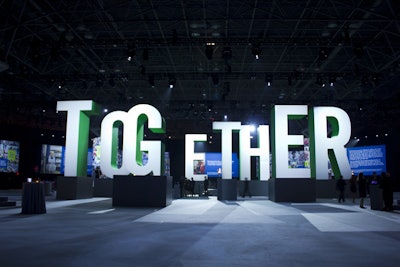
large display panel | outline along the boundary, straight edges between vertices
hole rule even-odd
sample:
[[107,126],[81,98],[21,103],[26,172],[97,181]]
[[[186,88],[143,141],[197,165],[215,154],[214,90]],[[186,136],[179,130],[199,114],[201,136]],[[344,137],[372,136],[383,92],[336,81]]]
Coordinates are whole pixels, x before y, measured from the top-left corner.
[[[43,144],[41,154],[41,165],[40,172],[43,174],[64,174],[65,150],[64,146],[55,145]],[[88,151],[87,162],[87,175],[91,175],[93,170],[93,149],[89,147]]]
[[386,172],[386,149],[385,145],[379,145],[375,146],[367,146],[347,148],[347,152],[350,165],[352,171],[356,174],[362,172],[366,175],[372,175],[373,171],[379,174],[382,172]]
[[[202,174],[206,175],[210,178],[217,178],[221,176],[222,160],[222,154],[220,153],[205,153],[205,161],[201,160],[194,160],[193,165],[193,173],[196,174]],[[238,157],[236,153],[232,153],[232,177],[239,177],[239,162]]]
[[302,149],[297,149],[293,148],[288,151],[288,167],[291,168],[310,168],[310,157],[309,142],[309,138],[304,138],[304,145]]
[[63,174],[64,172],[64,161],[65,149],[63,146],[44,144],[42,146],[41,163],[41,167],[40,169],[42,174]]
[[20,146],[19,142],[6,140],[0,140],[0,172],[13,172],[15,173],[19,171],[19,160]]

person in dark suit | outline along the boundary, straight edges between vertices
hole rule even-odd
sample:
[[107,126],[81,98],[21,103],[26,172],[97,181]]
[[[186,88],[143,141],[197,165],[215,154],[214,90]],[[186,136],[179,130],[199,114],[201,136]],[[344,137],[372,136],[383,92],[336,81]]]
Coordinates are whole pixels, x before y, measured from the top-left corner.
[[366,187],[367,185],[365,177],[361,171],[358,176],[358,188],[360,200],[360,208],[365,208],[364,205],[364,199],[366,196]]
[[381,177],[381,184],[380,186],[382,190],[383,200],[384,202],[384,206],[382,210],[387,211],[392,211],[393,209],[393,186],[391,178],[389,173],[382,172]]
[[344,179],[343,180],[343,176],[339,176],[341,177],[337,180],[336,185],[336,187],[339,193],[338,202],[340,203],[341,201],[345,202],[344,193],[346,183]]
[[350,185],[350,189],[352,197],[352,200],[354,204],[355,202],[357,190],[357,176],[353,174],[350,179],[349,181]]
[[208,196],[208,179],[206,175],[204,178],[203,187],[204,191],[204,195],[207,196]]
[[247,193],[251,199],[251,193],[249,187],[249,179],[246,177],[244,181],[244,188],[242,197],[244,198],[246,195]]

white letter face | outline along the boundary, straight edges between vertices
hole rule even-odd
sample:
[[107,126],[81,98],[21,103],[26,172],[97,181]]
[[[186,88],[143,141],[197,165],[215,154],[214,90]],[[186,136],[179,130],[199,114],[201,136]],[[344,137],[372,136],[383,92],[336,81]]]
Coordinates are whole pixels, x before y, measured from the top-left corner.
[[272,160],[272,176],[276,178],[310,178],[310,170],[305,168],[303,169],[290,169],[288,165],[288,158],[289,146],[304,146],[304,135],[288,135],[288,119],[297,119],[307,115],[307,105],[276,105],[272,112]]
[[213,122],[213,130],[221,131],[221,143],[222,149],[221,147],[222,161],[222,179],[232,179],[232,132],[241,130],[241,122]]
[[250,179],[251,175],[251,156],[259,156],[259,176],[260,180],[267,180],[270,178],[269,161],[269,125],[260,125],[257,130],[258,130],[258,148],[251,148],[251,134],[250,134],[252,126],[248,125],[242,125],[239,136],[240,136],[240,179],[243,180],[246,178]]
[[[328,179],[328,159],[331,163],[333,172],[336,178],[341,175],[345,178],[351,177],[351,171],[349,162],[347,156],[347,152],[345,146],[348,142],[351,136],[351,123],[348,114],[340,108],[332,107],[316,107],[310,110],[309,122],[310,136],[312,136],[310,143],[311,163],[312,177],[318,179]],[[331,137],[328,137],[328,120],[331,125]]]
[[90,100],[84,100],[80,101],[57,101],[57,111],[67,111],[66,140],[65,163],[65,168],[64,175],[73,177],[80,176],[87,176],[87,156],[89,132],[89,127],[90,121],[89,116],[93,114],[98,114],[100,109],[97,104]]
[[195,142],[198,141],[204,142],[207,141],[207,135],[205,134],[186,134],[185,137],[185,177],[189,179],[194,178],[194,180],[203,181],[204,179],[205,174],[194,174],[194,162],[195,160],[205,162],[205,153],[194,153],[195,146]]
[[[101,126],[101,138],[102,142],[101,151],[102,159],[100,163],[102,171],[106,176],[111,177],[115,175],[125,175],[129,174],[140,175],[146,175],[152,172],[156,176],[164,174],[163,167],[164,159],[163,147],[161,141],[143,141],[143,132],[144,124],[148,119],[148,127],[152,132],[165,133],[165,128],[164,121],[157,109],[150,105],[144,104],[133,106],[128,112],[118,111],[109,113],[103,120]],[[116,166],[116,155],[118,148],[116,139],[116,135],[118,131],[118,126],[121,122],[124,126],[123,133],[123,147],[122,164],[119,170]],[[142,162],[142,152],[148,152],[148,162],[144,166]]]

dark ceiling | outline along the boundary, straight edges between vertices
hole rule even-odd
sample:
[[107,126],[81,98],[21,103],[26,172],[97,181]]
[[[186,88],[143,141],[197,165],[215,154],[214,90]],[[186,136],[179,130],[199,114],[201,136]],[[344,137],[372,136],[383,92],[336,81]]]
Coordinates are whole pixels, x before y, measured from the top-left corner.
[[[212,120],[222,120],[225,114],[229,120],[245,123],[270,124],[270,107],[276,104],[306,104],[312,106],[338,106],[350,115],[353,127],[353,136],[361,134],[382,134],[400,123],[400,89],[400,4],[396,1],[349,0],[337,1],[330,0],[312,1],[287,0],[265,1],[156,1],[50,0],[14,1],[2,0],[0,4],[0,125],[12,125],[55,130],[64,130],[66,115],[55,113],[56,101],[92,99],[110,111],[126,110],[139,103],[147,103],[155,106],[166,119],[168,135],[180,139],[184,133],[209,133]],[[92,133],[98,134],[101,116],[92,119]],[[169,80],[175,81],[175,88],[169,89]]]

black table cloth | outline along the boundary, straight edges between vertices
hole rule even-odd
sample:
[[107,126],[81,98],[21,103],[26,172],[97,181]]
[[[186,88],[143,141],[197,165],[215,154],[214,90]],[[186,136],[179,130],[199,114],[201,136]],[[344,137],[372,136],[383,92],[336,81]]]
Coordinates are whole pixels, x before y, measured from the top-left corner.
[[21,213],[24,214],[39,214],[46,213],[45,194],[45,185],[42,183],[24,183],[23,186],[22,205],[22,209]]

